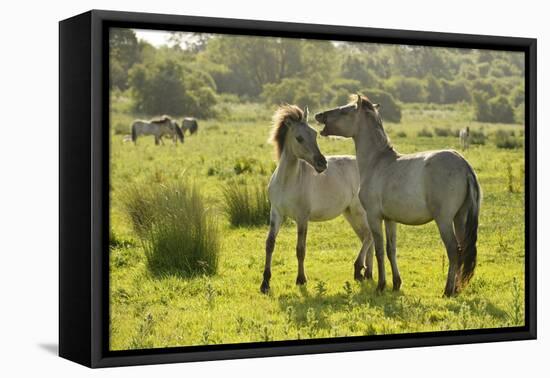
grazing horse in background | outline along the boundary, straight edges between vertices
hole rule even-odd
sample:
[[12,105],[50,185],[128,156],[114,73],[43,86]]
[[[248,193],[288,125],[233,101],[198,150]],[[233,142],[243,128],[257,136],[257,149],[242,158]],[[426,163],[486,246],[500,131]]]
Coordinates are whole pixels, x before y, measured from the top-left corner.
[[408,225],[420,225],[435,220],[446,249],[449,263],[445,295],[450,296],[458,293],[474,274],[477,252],[476,245],[481,196],[481,192],[477,177],[472,167],[458,152],[450,150],[430,151],[404,155],[398,153],[391,144],[384,130],[377,105],[370,102],[369,98],[356,95],[353,101],[347,105],[316,114],[315,119],[324,125],[321,135],[325,136],[332,135],[353,138],[361,177],[359,198],[367,212],[368,225],[373,235],[378,266],[378,291],[384,290],[386,284],[384,262],[384,242],[381,222],[385,223],[387,255],[391,263],[394,291],[402,286],[396,256],[396,222]]
[[465,150],[469,148],[470,140],[470,128],[468,127],[465,128],[460,130],[459,133],[459,137],[460,143],[462,150]]
[[165,115],[162,117],[148,121],[140,120],[133,121],[131,128],[132,134],[132,141],[137,144],[137,138],[141,135],[153,135],[155,139],[155,144],[159,145],[161,142],[164,146],[163,136],[168,136],[172,138],[175,145],[177,145],[177,138],[182,144],[184,141],[184,136],[182,131],[178,124],[169,117]]
[[189,130],[190,136],[198,131],[198,123],[196,119],[197,118],[189,117],[185,117],[182,121],[182,130],[185,134],[185,131]]
[[[268,185],[268,190],[271,206],[269,231],[266,242],[266,260],[260,292],[267,293],[270,287],[272,257],[278,232],[285,217],[290,217],[297,222],[297,242],[296,251],[298,262],[298,272],[296,284],[303,285],[307,280],[304,267],[308,221],[327,221],[343,214],[361,241],[362,246],[354,265],[355,269],[355,279],[372,278],[372,238],[368,228],[366,214],[358,198],[359,184],[359,170],[354,156],[331,156],[326,159],[321,153],[317,144],[317,133],[307,122],[308,110],[302,111],[298,106],[286,105],[279,108],[274,115],[272,132],[270,140],[274,145],[278,160],[278,164]],[[361,270],[365,268],[365,259],[367,264],[364,277]]]

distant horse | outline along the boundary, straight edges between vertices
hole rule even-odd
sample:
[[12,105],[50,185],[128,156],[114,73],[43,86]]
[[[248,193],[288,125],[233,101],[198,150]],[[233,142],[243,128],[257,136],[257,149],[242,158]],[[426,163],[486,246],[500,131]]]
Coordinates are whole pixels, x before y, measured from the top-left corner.
[[191,135],[197,132],[198,130],[198,123],[196,119],[197,118],[189,117],[185,117],[182,121],[182,131],[185,133],[188,129]]
[[131,126],[132,136],[132,140],[135,144],[139,135],[153,135],[155,139],[155,144],[159,145],[161,142],[164,146],[163,136],[170,136],[173,140],[174,144],[177,144],[177,138],[182,144],[184,141],[184,136],[182,131],[178,124],[169,117],[165,115],[158,119],[154,119],[149,121],[139,120],[134,121]]
[[[351,156],[331,156],[326,159],[321,153],[316,141],[317,132],[307,124],[308,110],[302,111],[298,106],[288,105],[279,108],[274,115],[272,132],[270,140],[273,144],[279,161],[268,185],[268,190],[271,206],[269,231],[266,242],[266,260],[260,292],[267,293],[270,287],[272,257],[278,232],[285,217],[290,217],[297,222],[297,242],[296,251],[298,262],[298,272],[296,284],[303,285],[307,280],[304,266],[308,221],[327,221],[343,214],[363,244],[354,265],[356,279],[372,278],[372,261],[373,255],[372,238],[368,228],[366,214],[358,198],[359,184],[359,172],[355,158]],[[365,267],[366,260],[365,277],[361,272]]]
[[386,284],[384,262],[384,241],[381,222],[385,223],[387,254],[391,263],[394,291],[402,286],[396,258],[396,222],[409,225],[422,225],[434,219],[446,248],[449,264],[445,293],[448,297],[455,294],[473,277],[476,261],[477,251],[476,247],[481,191],[476,174],[468,162],[457,151],[445,150],[433,151],[404,155],[398,153],[391,144],[384,130],[377,104],[372,104],[368,98],[357,95],[349,104],[316,114],[315,119],[324,125],[321,136],[334,135],[353,138],[361,177],[359,198],[367,212],[368,225],[373,235],[378,266],[378,291],[384,290]]
[[470,131],[469,127],[464,128],[466,129],[461,129],[459,132],[459,137],[460,143],[462,150],[465,150],[469,148],[470,140]]

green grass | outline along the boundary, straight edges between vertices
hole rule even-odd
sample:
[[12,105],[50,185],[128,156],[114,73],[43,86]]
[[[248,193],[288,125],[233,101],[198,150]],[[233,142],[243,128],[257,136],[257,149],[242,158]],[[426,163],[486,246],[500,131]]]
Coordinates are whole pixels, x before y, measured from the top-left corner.
[[[217,274],[185,277],[180,275],[157,275],[148,265],[146,252],[123,206],[124,190],[130,185],[149,185],[153,188],[184,181],[196,187],[212,215],[223,213],[226,202],[223,193],[225,186],[237,180],[246,180],[250,189],[266,183],[274,167],[272,147],[266,143],[272,110],[255,105],[247,118],[244,105],[239,107],[237,115],[226,115],[225,120],[200,120],[200,133],[186,138],[184,145],[155,146],[152,139],[143,138],[137,146],[122,142],[123,135],[112,133],[111,163],[112,233],[117,238],[110,248],[110,347],[115,350],[140,348],[366,335],[519,326],[524,320],[524,149],[498,149],[494,142],[473,146],[462,153],[477,172],[484,195],[481,210],[478,244],[478,265],[473,279],[458,297],[443,298],[447,264],[446,254],[434,223],[415,227],[399,225],[397,237],[398,262],[404,284],[399,294],[388,290],[380,295],[376,294],[374,282],[356,283],[353,279],[353,262],[361,246],[353,231],[341,216],[329,222],[310,223],[305,264],[309,282],[305,288],[295,287],[297,264],[295,254],[296,228],[293,222],[285,222],[277,239],[272,267],[271,293],[266,296],[259,292],[264,262],[267,226],[234,227],[226,217],[219,216],[220,247]],[[459,139],[454,136],[425,138],[416,136],[424,128],[457,130],[467,126],[492,138],[498,129],[514,131],[517,138],[523,141],[523,126],[473,123],[471,114],[459,107],[404,108],[402,123],[385,124],[397,150],[404,153],[445,148],[459,149]],[[326,154],[354,154],[354,148],[351,140],[319,137],[320,148]],[[237,174],[234,167],[248,159],[251,167]],[[127,114],[114,113],[113,122],[133,118]],[[391,271],[386,261],[386,270],[391,283]]]

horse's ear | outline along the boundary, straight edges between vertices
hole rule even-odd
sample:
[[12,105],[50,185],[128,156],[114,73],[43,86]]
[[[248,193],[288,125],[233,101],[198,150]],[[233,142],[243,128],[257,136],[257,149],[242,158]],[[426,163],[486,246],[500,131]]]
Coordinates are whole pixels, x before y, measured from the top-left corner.
[[360,94],[358,93],[357,92],[356,97],[357,97],[356,104],[357,109],[361,109],[362,105],[362,98]]
[[306,104],[304,111],[304,118],[307,123],[308,121],[308,116],[309,114],[308,107]]
[[374,104],[373,105],[374,109],[378,111],[381,107],[382,106],[378,103]]

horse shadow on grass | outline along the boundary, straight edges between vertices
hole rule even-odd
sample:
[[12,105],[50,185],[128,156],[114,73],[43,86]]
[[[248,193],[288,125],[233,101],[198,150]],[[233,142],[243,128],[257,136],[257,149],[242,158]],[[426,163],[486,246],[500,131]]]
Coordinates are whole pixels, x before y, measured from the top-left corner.
[[[330,330],[333,326],[328,319],[328,315],[335,312],[346,313],[359,310],[369,311],[381,308],[386,318],[400,319],[399,313],[402,302],[403,293],[389,290],[378,294],[375,282],[366,282],[345,285],[335,293],[328,294],[320,292],[315,287],[299,286],[294,293],[278,296],[280,309],[287,314],[287,321],[291,322],[298,328],[309,327],[314,320],[316,328]],[[358,291],[356,285],[360,285]]]
[[[395,292],[390,289],[378,294],[376,290],[376,283],[371,281],[361,283],[347,284],[337,291],[329,294],[321,292],[315,287],[302,286],[291,294],[282,295],[278,297],[280,308],[286,313],[287,321],[291,323],[298,328],[304,328],[311,327],[313,322],[316,328],[330,331],[334,326],[329,320],[330,315],[336,313],[349,314],[353,312],[357,315],[369,313],[376,317],[383,316],[386,320],[399,321],[430,321],[426,316],[433,310],[438,309],[424,299],[408,295],[403,290]],[[509,318],[509,314],[504,310],[489,301],[478,298],[461,298],[457,300],[449,299],[448,303],[443,306],[456,315],[464,310],[465,305],[470,315],[479,316],[488,315],[501,321]],[[362,319],[361,315],[355,318]]]

